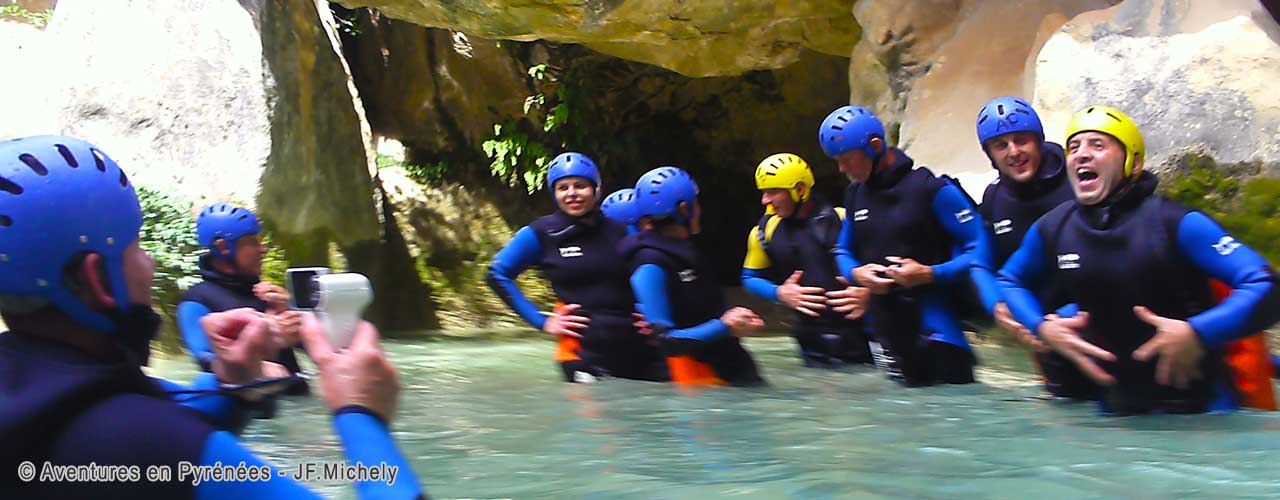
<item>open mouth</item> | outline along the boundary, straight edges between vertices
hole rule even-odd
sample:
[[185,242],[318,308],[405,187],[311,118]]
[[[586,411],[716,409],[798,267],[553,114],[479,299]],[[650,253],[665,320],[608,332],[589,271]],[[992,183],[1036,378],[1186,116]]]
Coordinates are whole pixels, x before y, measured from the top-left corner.
[[1076,177],[1078,181],[1078,185],[1082,188],[1091,188],[1099,181],[1099,177],[1097,173],[1090,168],[1086,167],[1079,167],[1076,171]]

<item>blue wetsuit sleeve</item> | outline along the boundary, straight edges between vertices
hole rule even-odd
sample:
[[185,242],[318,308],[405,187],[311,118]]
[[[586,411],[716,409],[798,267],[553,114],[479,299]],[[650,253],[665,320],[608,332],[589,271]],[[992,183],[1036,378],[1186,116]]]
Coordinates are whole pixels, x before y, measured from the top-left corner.
[[[846,216],[842,223],[841,230],[838,236],[837,244],[833,252],[838,272],[842,274],[849,283],[857,283],[853,276],[852,270],[863,265],[854,257],[855,238],[855,234],[852,217]],[[846,207],[847,210],[853,207]]]
[[1221,303],[1187,320],[1207,347],[1217,348],[1230,341],[1253,334],[1253,330],[1267,327],[1274,323],[1280,313],[1280,294],[1276,286],[1276,277],[1271,271],[1266,260],[1253,250],[1237,241],[1205,214],[1193,211],[1185,215],[1178,225],[1177,244],[1180,252],[1202,271],[1232,288],[1232,293]]
[[206,334],[200,324],[200,319],[212,311],[206,306],[198,302],[190,301],[184,301],[177,306],[177,324],[186,347],[202,366],[207,366],[215,357],[210,343]]
[[[203,415],[213,424],[237,433],[247,423],[248,409],[235,398],[220,394],[209,394],[189,393],[187,394],[170,394],[171,399],[183,406],[194,409]],[[168,380],[156,378],[152,379],[166,392],[207,390],[214,391],[219,389],[220,385],[215,374],[207,372],[201,372],[196,375],[189,387]]]
[[992,243],[993,236],[984,224],[980,230],[978,248],[975,254],[970,274],[979,295],[980,300],[988,312],[993,314],[996,304],[1003,301],[995,276],[994,255]]
[[998,282],[1001,293],[1014,318],[1034,334],[1038,336],[1038,327],[1043,321],[1043,308],[1034,292],[1042,283],[1049,271],[1044,258],[1044,245],[1039,233],[1038,224],[1033,224],[1026,234],[1018,249],[1013,253],[998,274]]
[[1064,318],[1068,318],[1073,317],[1079,314],[1079,305],[1075,303],[1068,303],[1058,308],[1055,312],[1058,316]]
[[[277,469],[271,468],[267,478],[259,481],[221,481],[203,480],[194,487],[194,497],[198,500],[221,500],[234,498],[239,500],[268,499],[294,500],[299,499],[321,499],[321,497],[292,479],[290,473],[280,477]],[[207,438],[198,465],[203,466],[213,466],[217,465],[237,467],[242,463],[248,467],[260,468],[267,465],[262,460],[240,444],[232,434],[224,431],[216,431]],[[193,479],[185,478],[188,482]]]
[[755,295],[775,303],[778,303],[777,292],[778,286],[764,276],[763,270],[751,269],[744,268],[741,277],[744,288],[749,292]]
[[727,326],[717,318],[689,328],[681,329],[674,329],[673,315],[666,293],[666,272],[657,264],[643,264],[633,272],[630,281],[641,311],[650,323],[664,327],[668,337],[704,341],[711,341],[729,334]]
[[[342,443],[349,464],[362,463],[367,466],[374,467],[384,464],[396,468],[397,474],[394,481],[359,481],[355,483],[358,497],[362,499],[411,499],[423,496],[421,484],[407,460],[398,448],[387,427],[381,420],[361,407],[347,407],[339,411],[334,420],[335,429]],[[343,412],[346,408],[353,408],[357,411]]]
[[526,226],[522,228],[515,234],[510,242],[495,255],[486,274],[486,282],[490,287],[509,307],[534,328],[541,329],[547,318],[533,303],[529,301],[519,289],[514,280],[524,270],[538,263],[542,253],[540,242],[530,227]]
[[935,217],[956,243],[957,251],[951,260],[932,266],[934,282],[944,284],[954,283],[969,273],[982,246],[983,221],[976,208],[971,205],[963,193],[953,185],[949,184],[939,189],[934,197],[932,205]]

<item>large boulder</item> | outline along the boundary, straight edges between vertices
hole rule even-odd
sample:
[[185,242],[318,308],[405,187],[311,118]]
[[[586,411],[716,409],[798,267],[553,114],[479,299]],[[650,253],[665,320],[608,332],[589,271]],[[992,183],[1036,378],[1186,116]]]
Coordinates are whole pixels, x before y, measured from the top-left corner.
[[1114,4],[1112,0],[1020,0],[993,2],[970,0],[914,0],[910,1],[864,0],[855,5],[854,13],[865,34],[854,51],[850,68],[851,101],[875,109],[892,129],[898,129],[898,141],[918,162],[966,179],[976,174],[978,178],[970,192],[995,175],[975,139],[974,120],[980,107],[989,99],[1006,94],[1031,98],[1037,76],[1034,61],[1039,49],[1059,27],[1076,14]]
[[768,0],[703,1],[663,0],[600,1],[558,0],[539,2],[518,2],[487,0],[339,0],[347,7],[373,7],[388,15],[424,26],[452,29],[475,36],[525,41],[542,40],[580,44],[610,55],[663,67],[690,76],[735,75],[754,70],[780,68],[799,60],[804,49],[846,57],[859,36],[858,26],[850,16],[853,0],[813,0],[801,2],[779,2]]
[[432,151],[436,157],[455,157],[466,150],[479,152],[478,144],[493,132],[493,124],[522,115],[525,98],[535,92],[530,78],[526,73],[528,65],[517,58],[514,43],[504,48],[500,42],[441,29],[428,29],[365,9],[349,12],[356,34],[345,39],[344,47],[370,123],[380,136],[395,138],[419,151]]
[[1037,64],[1036,103],[1051,139],[1061,140],[1070,114],[1086,105],[1098,103],[1112,105],[1132,116],[1142,129],[1147,149],[1147,165],[1155,170],[1190,152],[1210,156],[1222,163],[1263,162],[1273,175],[1280,175],[1280,84],[1280,25],[1259,2],[1252,0],[1220,0],[1213,2],[1186,2],[1155,0],[1129,0],[1113,8],[1082,14],[1063,26],[1040,51]]
[[309,0],[278,2],[196,1],[61,0],[47,31],[12,56],[33,64],[25,79],[33,113],[6,114],[0,131],[9,136],[49,133],[71,134],[95,142],[125,166],[138,184],[175,193],[192,200],[230,200],[256,207],[279,232],[296,234],[325,232],[341,243],[376,239],[379,235],[366,143],[369,136],[333,34],[333,22],[326,3]]
[[[284,247],[291,263],[325,264],[331,243],[351,252],[350,267],[373,275],[376,295],[426,303],[425,293],[391,279],[412,274],[412,264],[395,235],[388,233],[375,183],[370,130],[344,60],[329,5],[322,0],[61,0],[45,33],[34,34],[3,24],[0,36],[23,40],[16,50],[0,52],[7,59],[14,58],[24,78],[5,78],[7,86],[27,98],[18,112],[0,116],[0,132],[7,136],[58,133],[82,137],[101,146],[125,167],[136,183],[201,203],[228,199],[255,208]],[[429,314],[397,314],[382,301],[375,301],[372,318],[410,318],[391,324],[397,328],[434,325]]]

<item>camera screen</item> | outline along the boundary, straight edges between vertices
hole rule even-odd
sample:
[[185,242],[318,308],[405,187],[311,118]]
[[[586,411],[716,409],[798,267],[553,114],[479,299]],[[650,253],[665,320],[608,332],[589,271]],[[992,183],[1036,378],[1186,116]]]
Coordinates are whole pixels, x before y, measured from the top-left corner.
[[312,270],[302,271],[303,270],[295,271],[289,273],[289,278],[290,290],[295,309],[304,310],[313,310],[318,304],[318,292],[315,278],[318,273]]

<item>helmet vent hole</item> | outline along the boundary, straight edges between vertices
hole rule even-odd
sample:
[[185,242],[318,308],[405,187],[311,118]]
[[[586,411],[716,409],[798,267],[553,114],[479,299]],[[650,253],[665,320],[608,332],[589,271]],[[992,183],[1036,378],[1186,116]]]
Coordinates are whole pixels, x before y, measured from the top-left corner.
[[1030,107],[1030,105],[1025,101],[1021,99],[1015,99],[1014,102],[1022,106]]
[[5,215],[0,215],[0,227],[8,227],[12,225],[12,220],[9,216]]
[[96,168],[101,172],[106,172],[106,166],[104,156],[99,150],[95,149],[91,149],[91,152],[94,158]]
[[1016,109],[1015,112],[1020,113],[1024,115],[1028,115],[1031,113],[1025,109],[1019,108],[1020,109]]
[[0,177],[0,191],[4,191],[14,195],[21,195],[24,191],[22,187],[11,181],[3,177]]
[[73,168],[78,168],[78,162],[75,157],[68,148],[64,145],[59,144],[55,146],[57,150],[67,164],[68,165]]
[[246,220],[248,217],[247,213],[246,215],[242,215],[236,220]]
[[981,118],[979,119],[978,124],[980,125],[986,122],[990,117],[989,115],[983,114]]
[[1107,112],[1106,115],[1117,122],[1123,122],[1120,118],[1109,112]]
[[843,131],[843,127],[837,125],[833,125],[831,128],[834,130],[841,131]]
[[118,178],[119,183],[122,188],[127,187],[129,182],[125,172],[121,169],[119,172],[119,180]]
[[38,175],[43,176],[48,175],[48,169],[35,157],[29,154],[23,154],[19,156],[19,160],[25,164]]
[[1005,114],[1003,104],[999,104],[1001,105],[997,105],[997,114],[1001,115]]

